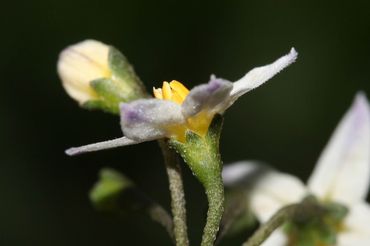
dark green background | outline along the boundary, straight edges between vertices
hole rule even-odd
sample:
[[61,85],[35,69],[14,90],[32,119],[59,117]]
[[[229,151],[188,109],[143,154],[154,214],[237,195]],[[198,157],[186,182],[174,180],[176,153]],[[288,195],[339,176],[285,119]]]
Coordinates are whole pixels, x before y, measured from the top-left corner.
[[[227,112],[221,145],[224,162],[230,162],[242,159],[254,159],[263,160],[306,180],[320,152],[338,121],[350,104],[356,91],[363,90],[370,94],[370,7],[367,1],[258,0],[220,1],[178,1],[170,0],[148,1],[98,0],[33,1],[2,2],[0,19],[1,45],[0,145],[1,149],[0,178],[0,245],[171,245],[163,229],[142,215],[134,215],[119,219],[96,213],[89,204],[87,192],[95,181],[98,170],[104,166],[116,167],[133,179],[140,187],[168,208],[169,201],[166,177],[158,147],[154,142],[72,158],[66,157],[62,152],[69,147],[121,136],[118,118],[107,114],[82,110],[66,95],[56,74],[56,63],[59,52],[66,46],[90,37],[114,45],[126,54],[149,89],[153,86],[159,86],[163,80],[178,79],[190,87],[207,81],[211,73],[234,81],[254,66],[263,65],[286,53],[293,45],[299,53],[298,61],[262,87],[244,96]],[[193,245],[198,245],[206,209],[206,202],[199,184],[185,167],[185,182],[188,202],[189,228]],[[222,245],[240,245],[246,235],[240,235],[227,241]]]

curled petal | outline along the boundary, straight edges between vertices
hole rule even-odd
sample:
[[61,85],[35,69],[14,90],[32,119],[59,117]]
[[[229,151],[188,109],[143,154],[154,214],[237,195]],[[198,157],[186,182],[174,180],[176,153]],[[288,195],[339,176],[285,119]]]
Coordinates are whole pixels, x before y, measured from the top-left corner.
[[308,186],[312,192],[323,199],[333,200],[348,205],[355,203],[365,199],[368,191],[370,175],[370,109],[366,98],[364,94],[358,92],[353,104],[341,121],[319,159],[313,173],[308,182]]
[[290,53],[280,58],[271,64],[260,67],[255,68],[250,71],[243,77],[239,80],[235,82],[233,88],[231,92],[231,98],[229,106],[239,98],[239,97],[264,83],[285,68],[291,64],[296,60],[298,54],[293,47],[291,48]]
[[101,150],[114,148],[122,146],[132,145],[137,144],[142,142],[129,139],[125,137],[115,139],[96,143],[78,147],[73,147],[69,149],[66,150],[65,153],[70,156],[77,155],[85,153],[97,151]]
[[136,141],[147,141],[166,137],[168,133],[168,129],[173,126],[183,124],[185,120],[181,112],[181,106],[173,102],[159,99],[142,99],[128,103],[121,103],[120,106],[121,124],[122,130],[125,136]]
[[182,112],[186,118],[193,116],[202,111],[205,110],[209,111],[214,114],[219,112],[223,104],[228,100],[230,92],[233,86],[232,83],[226,80],[216,78],[215,76],[211,76],[211,80],[206,84],[199,85],[193,88],[187,96],[185,100],[182,105]]

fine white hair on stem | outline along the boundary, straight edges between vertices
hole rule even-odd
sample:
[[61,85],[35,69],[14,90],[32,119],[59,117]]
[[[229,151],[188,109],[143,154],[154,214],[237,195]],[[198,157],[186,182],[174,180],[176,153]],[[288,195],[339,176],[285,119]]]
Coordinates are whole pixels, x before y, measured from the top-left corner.
[[120,137],[122,138],[118,138],[111,140],[105,141],[87,145],[78,147],[73,147],[69,149],[66,150],[65,153],[70,156],[77,155],[85,153],[97,151],[107,149],[116,148],[122,146],[132,145],[140,143],[142,141],[135,141],[130,139],[126,137]]

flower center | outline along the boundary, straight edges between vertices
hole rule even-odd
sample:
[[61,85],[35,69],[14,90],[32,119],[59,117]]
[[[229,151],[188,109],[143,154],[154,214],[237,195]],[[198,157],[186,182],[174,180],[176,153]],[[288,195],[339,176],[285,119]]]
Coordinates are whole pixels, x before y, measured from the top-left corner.
[[[174,138],[181,142],[185,142],[186,137],[186,131],[190,130],[203,137],[205,136],[208,130],[210,124],[213,118],[213,115],[206,111],[202,111],[194,116],[187,118],[185,124],[169,126],[168,129],[170,135]],[[170,81],[172,82],[163,82],[162,88],[153,88],[153,93],[155,98],[164,100],[168,100],[181,105],[184,101],[189,93],[189,91],[183,84],[175,80]]]
[[337,234],[345,230],[343,222],[344,219],[348,213],[348,209],[340,204],[332,202],[324,202],[326,203],[317,202],[317,203],[307,207],[307,211],[304,212],[309,215],[298,214],[288,223],[286,225],[284,229],[288,237],[288,246],[333,246],[337,244]]
[[159,99],[168,100],[176,103],[181,105],[189,93],[189,90],[181,83],[173,79],[170,83],[166,82],[167,81],[163,82],[163,84],[162,88],[153,88],[153,91],[155,98]]

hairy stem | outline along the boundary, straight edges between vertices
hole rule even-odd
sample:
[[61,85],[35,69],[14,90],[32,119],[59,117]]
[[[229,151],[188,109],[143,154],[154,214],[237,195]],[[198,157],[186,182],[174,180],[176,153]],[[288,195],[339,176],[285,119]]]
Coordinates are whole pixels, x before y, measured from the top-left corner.
[[225,206],[225,210],[222,219],[220,227],[215,244],[216,246],[220,243],[223,238],[229,231],[232,227],[235,221],[245,213],[246,207],[246,205],[244,201],[245,197],[244,193],[240,193],[238,192],[226,198]]
[[180,154],[195,176],[202,184],[204,186],[209,205],[207,215],[207,219],[202,238],[201,246],[213,246],[215,240],[218,232],[224,209],[224,188],[221,174],[222,170],[222,163],[219,151],[219,139],[223,120],[221,116],[216,115],[213,120],[205,136],[200,136],[190,130],[186,132],[186,142],[181,142],[174,140],[170,140],[170,146]]
[[264,224],[245,242],[242,246],[258,246],[262,244],[272,233],[275,230],[283,224],[289,219],[293,216],[299,206],[299,205],[294,204],[282,208],[278,211]]
[[163,140],[158,140],[159,144],[161,148],[164,158],[167,173],[169,181],[169,186],[171,198],[171,205],[173,217],[174,231],[175,240],[177,246],[188,246],[189,242],[187,233],[185,200],[183,184],[180,165],[176,153],[168,147],[167,143]]
[[212,185],[206,188],[206,193],[208,200],[209,205],[207,215],[207,219],[206,224],[204,228],[202,239],[201,246],[213,246],[217,235],[224,210],[224,189],[221,176],[217,180],[213,180]]

